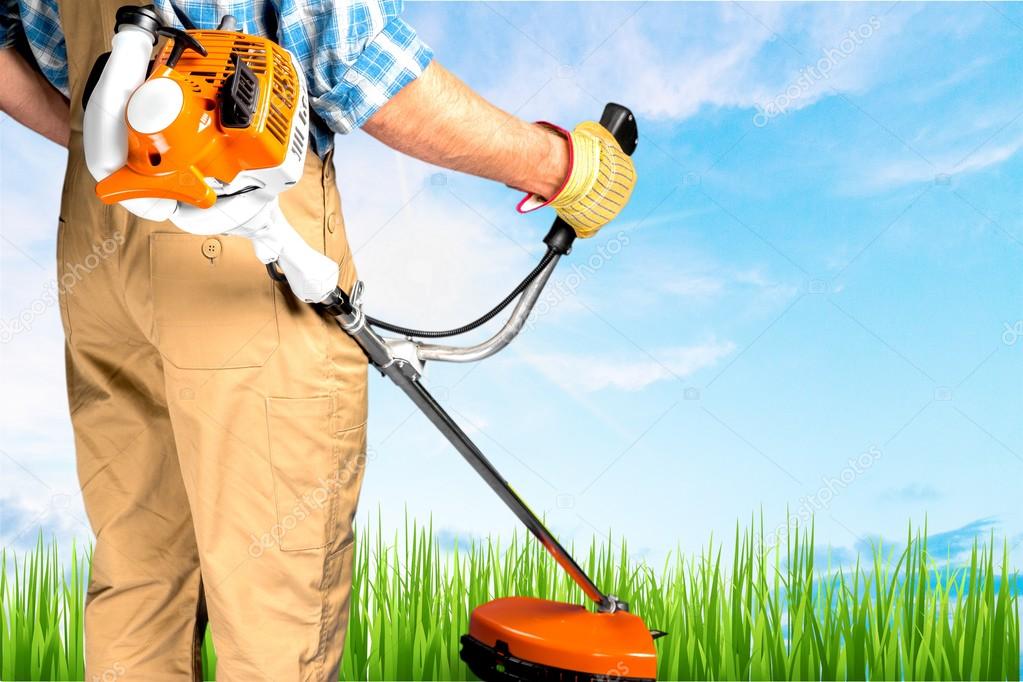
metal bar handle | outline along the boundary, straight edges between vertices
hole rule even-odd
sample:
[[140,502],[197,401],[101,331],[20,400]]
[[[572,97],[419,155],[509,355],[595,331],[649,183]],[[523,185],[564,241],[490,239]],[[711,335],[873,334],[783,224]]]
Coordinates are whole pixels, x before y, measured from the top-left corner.
[[422,343],[418,344],[417,351],[420,360],[425,361],[429,360],[448,362],[474,362],[492,356],[507,346],[521,332],[541,293],[558,263],[561,255],[557,253],[531,284],[524,290],[505,324],[490,338],[476,345],[464,347],[450,345]]
[[[561,256],[569,253],[576,236],[574,230],[559,217],[555,219],[544,241],[554,256],[537,278],[524,290],[506,323],[489,339],[471,346],[461,346],[415,342],[419,361],[464,362],[474,362],[492,356],[507,346],[522,330]],[[634,116],[628,108],[612,102],[606,105],[599,123],[612,133],[626,154],[632,155],[638,145],[638,129]]]

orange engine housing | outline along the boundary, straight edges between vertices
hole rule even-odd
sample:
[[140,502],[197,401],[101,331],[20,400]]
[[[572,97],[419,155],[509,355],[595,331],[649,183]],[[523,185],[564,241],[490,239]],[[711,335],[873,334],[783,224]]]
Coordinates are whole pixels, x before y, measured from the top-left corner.
[[463,658],[481,679],[620,680],[653,680],[656,676],[657,659],[653,636],[638,616],[624,611],[612,613],[594,613],[579,605],[525,597],[510,597],[497,599],[477,607],[471,614],[469,632],[462,640]]
[[[135,130],[128,122],[128,156],[126,165],[97,184],[97,195],[106,203],[114,203],[128,199],[154,197],[169,198],[207,209],[216,202],[216,194],[204,178],[213,177],[225,184],[232,182],[239,172],[276,167],[283,163],[293,142],[290,138],[293,116],[308,117],[300,105],[302,84],[288,52],[268,39],[231,31],[213,30],[187,31],[207,50],[207,56],[187,50],[173,68],[166,66],[171,45],[164,45],[146,82],[159,78],[169,78],[178,83],[184,95],[181,111],[171,124],[159,132],[145,133]],[[226,127],[221,124],[219,92],[224,82],[233,72],[232,52],[244,60],[260,82],[252,122],[245,128]]]

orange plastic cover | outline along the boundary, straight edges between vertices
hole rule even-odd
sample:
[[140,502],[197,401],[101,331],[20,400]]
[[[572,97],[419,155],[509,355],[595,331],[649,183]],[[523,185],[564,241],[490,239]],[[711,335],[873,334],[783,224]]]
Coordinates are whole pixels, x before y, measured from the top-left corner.
[[[226,183],[231,182],[240,171],[276,167],[284,162],[291,142],[287,137],[300,100],[299,81],[288,53],[270,40],[235,32],[194,30],[189,32],[208,50],[206,57],[187,50],[173,69],[166,66],[170,46],[164,46],[149,78],[170,78],[178,83],[185,95],[182,111],[171,125],[158,133],[147,134],[128,128],[128,157],[126,165],[97,184],[97,195],[107,204],[135,198],[170,198],[208,209],[217,199],[203,178],[214,177]],[[258,100],[251,125],[245,128],[228,128],[220,125],[218,95],[221,85],[233,71],[230,59],[232,53],[238,53],[259,79]]]
[[656,652],[653,639],[647,627],[637,615],[620,611],[612,614],[590,612],[582,606],[525,597],[510,597],[495,600],[477,607],[471,614],[469,634],[487,646],[494,647],[499,639],[505,642],[511,655],[517,658],[542,665],[616,678],[656,678]]

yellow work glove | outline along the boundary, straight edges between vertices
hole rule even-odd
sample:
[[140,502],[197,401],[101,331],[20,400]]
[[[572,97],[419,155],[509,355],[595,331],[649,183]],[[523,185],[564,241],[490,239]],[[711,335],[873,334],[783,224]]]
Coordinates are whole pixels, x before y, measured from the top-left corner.
[[619,214],[629,199],[636,181],[636,174],[632,160],[622,149],[611,133],[597,122],[587,121],[578,125],[572,133],[545,122],[540,123],[564,135],[569,141],[570,172],[562,188],[551,199],[529,194],[518,204],[518,210],[523,213],[550,205],[564,221],[573,227],[579,238],[591,237]]

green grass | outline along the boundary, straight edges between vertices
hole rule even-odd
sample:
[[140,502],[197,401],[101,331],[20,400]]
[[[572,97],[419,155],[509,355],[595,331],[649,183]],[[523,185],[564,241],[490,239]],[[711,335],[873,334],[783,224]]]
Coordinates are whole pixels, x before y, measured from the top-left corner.
[[[952,569],[945,558],[928,554],[926,533],[908,532],[904,550],[879,547],[852,567],[836,571],[815,562],[813,530],[792,529],[779,547],[762,548],[763,528],[736,529],[730,561],[724,561],[721,545],[711,542],[699,556],[674,555],[658,569],[630,561],[625,546],[597,542],[581,560],[599,584],[628,601],[650,626],[670,632],[657,642],[661,679],[1020,679],[1020,649],[1018,577],[1008,572],[1008,548],[996,553],[993,540],[975,544],[967,565]],[[458,638],[466,629],[470,608],[496,596],[513,594],[582,602],[582,596],[532,539],[515,538],[506,547],[488,539],[442,553],[428,528],[412,524],[393,537],[363,530],[357,540],[350,627],[341,672],[342,679],[462,680],[470,677],[458,658]],[[81,679],[84,579],[88,556],[74,551],[67,571],[55,547],[40,540],[35,550],[19,556],[0,554],[0,605],[3,615],[0,637],[0,678],[5,679]],[[216,660],[207,635],[205,668],[212,679]]]

